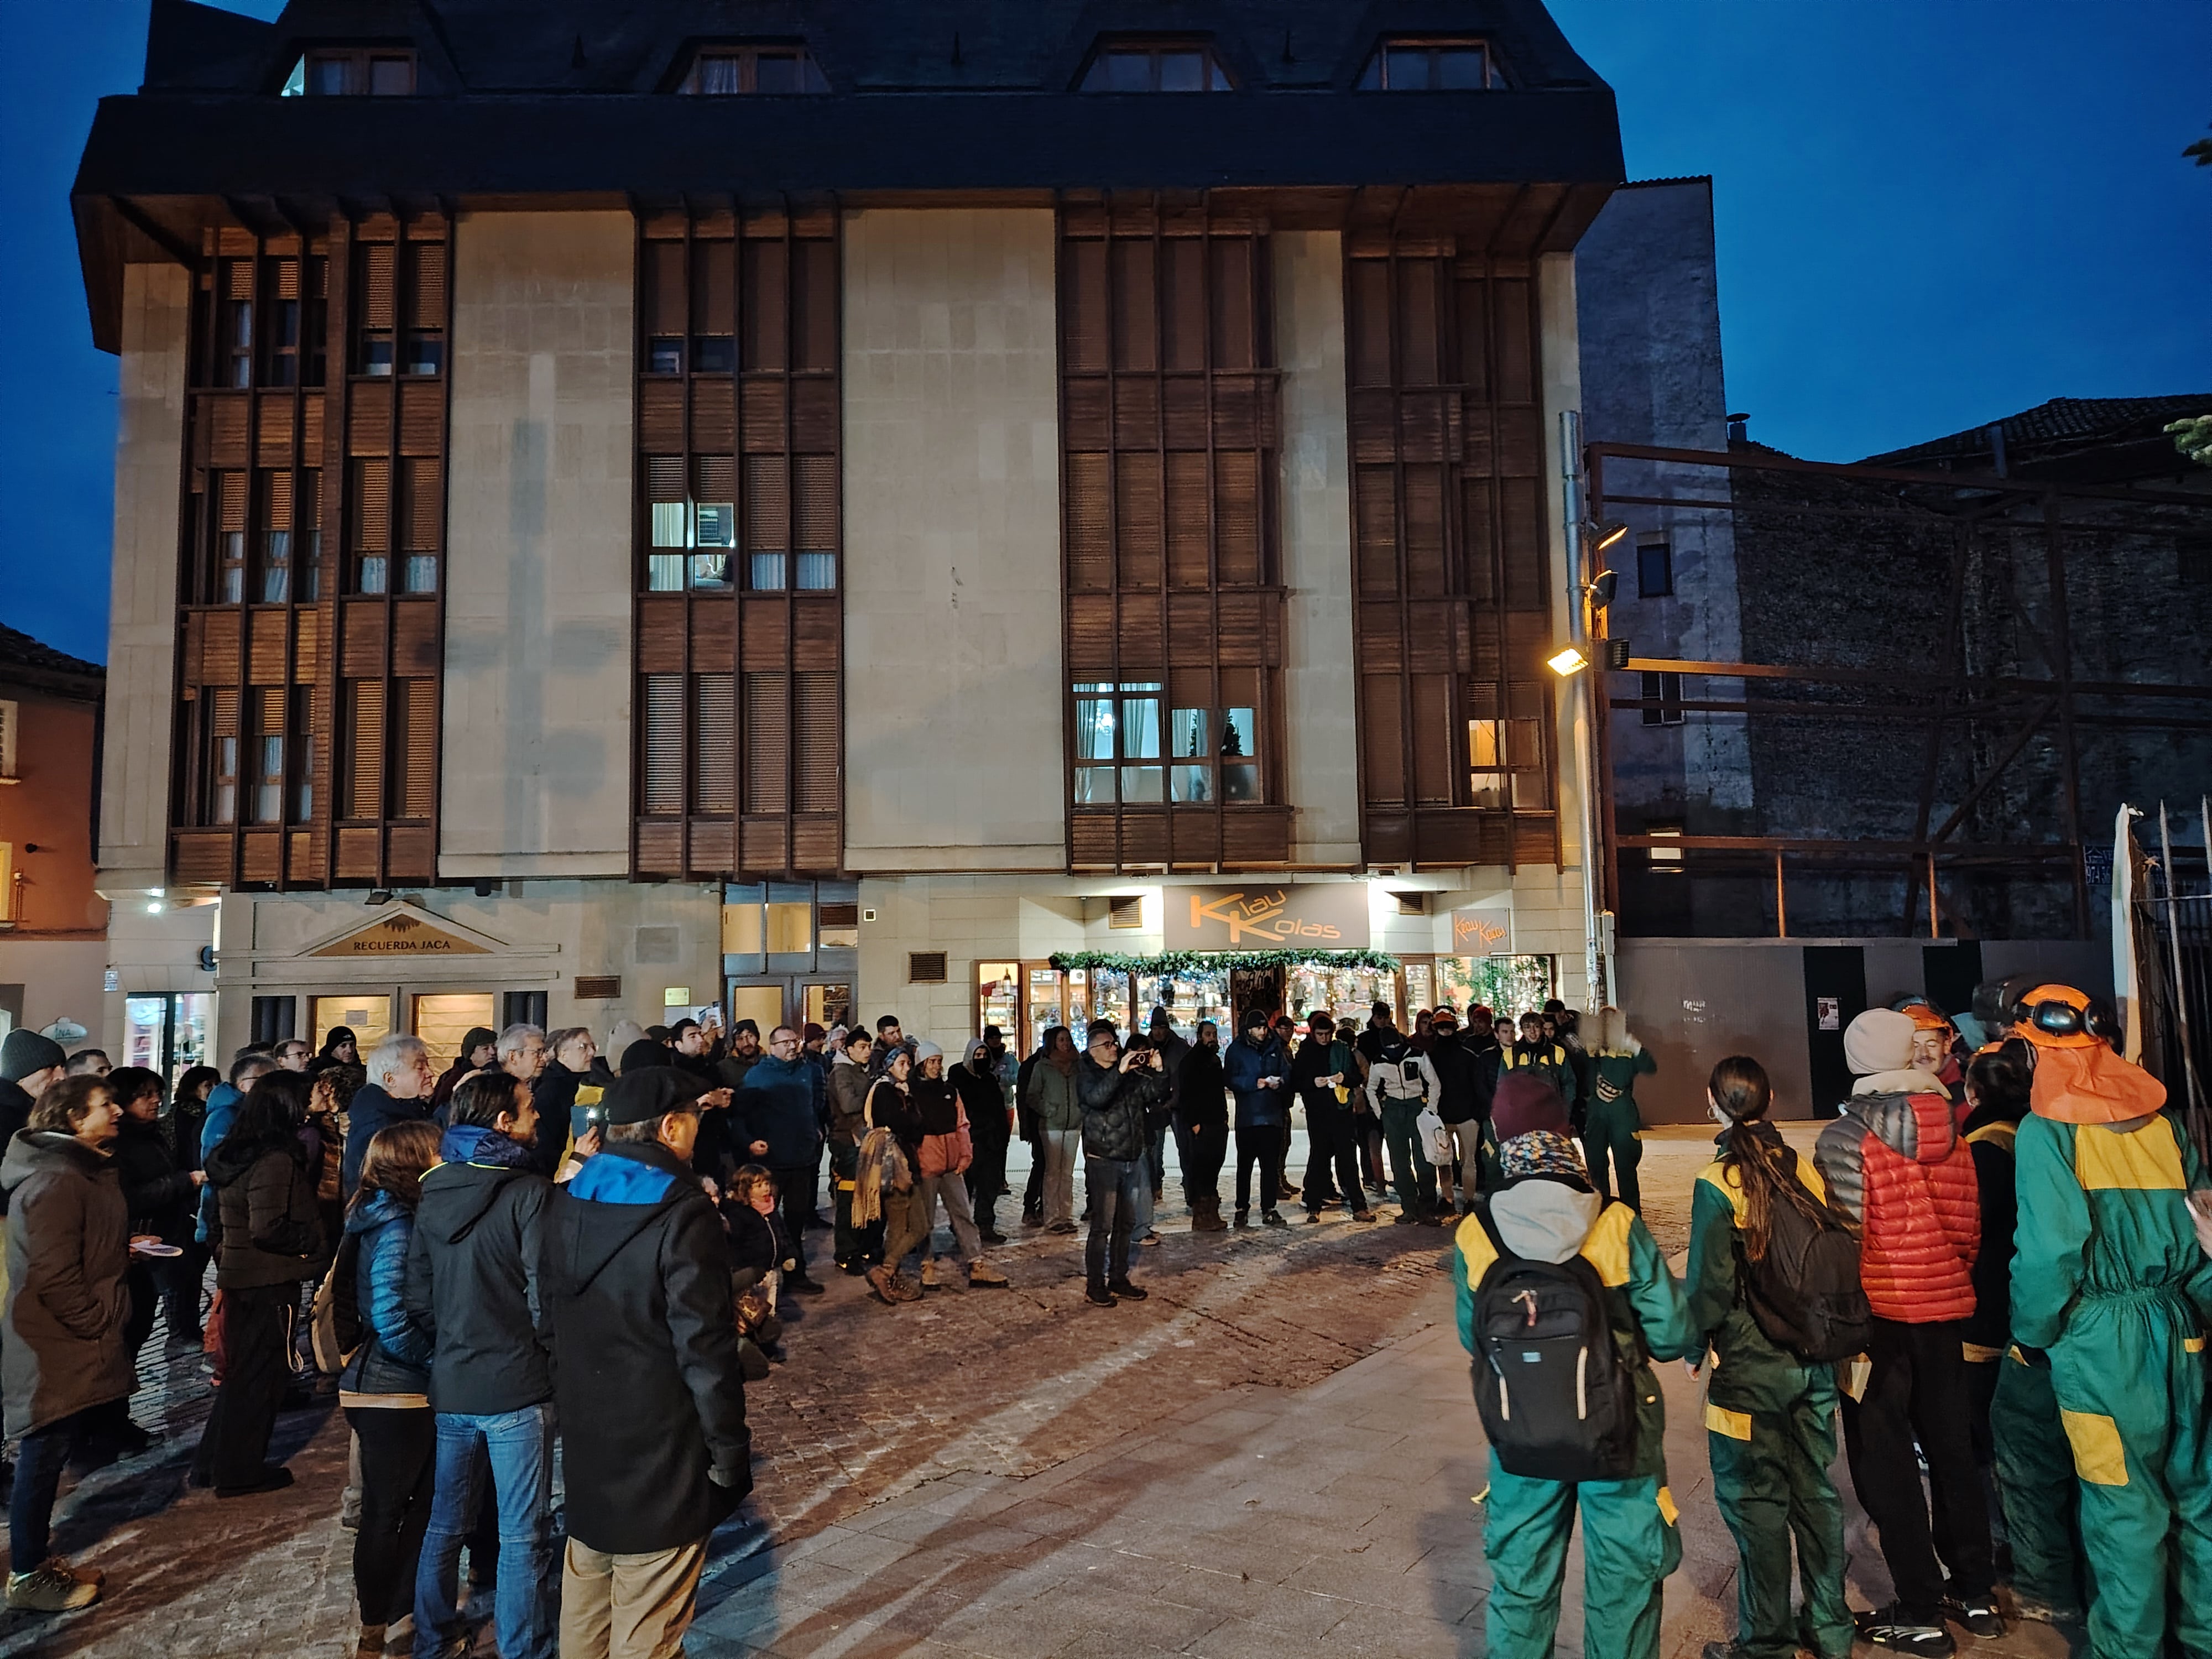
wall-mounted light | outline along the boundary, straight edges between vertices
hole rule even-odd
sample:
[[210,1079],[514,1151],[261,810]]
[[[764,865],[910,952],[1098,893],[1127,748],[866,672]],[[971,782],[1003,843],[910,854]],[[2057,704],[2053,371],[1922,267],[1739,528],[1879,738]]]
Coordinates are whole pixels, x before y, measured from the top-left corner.
[[1619,573],[1608,568],[1602,571],[1585,586],[1585,592],[1593,611],[1604,611],[1613,600],[1618,584]]
[[365,905],[371,907],[380,906],[390,902],[394,896],[389,890],[373,890],[366,896]]
[[1629,526],[1625,521],[1609,520],[1601,524],[1591,524],[1585,526],[1591,538],[1590,545],[1592,552],[1602,552],[1620,541],[1628,533]]
[[1563,648],[1547,659],[1547,666],[1554,672],[1563,677],[1570,677],[1588,666],[1588,659],[1578,647],[1571,645]]

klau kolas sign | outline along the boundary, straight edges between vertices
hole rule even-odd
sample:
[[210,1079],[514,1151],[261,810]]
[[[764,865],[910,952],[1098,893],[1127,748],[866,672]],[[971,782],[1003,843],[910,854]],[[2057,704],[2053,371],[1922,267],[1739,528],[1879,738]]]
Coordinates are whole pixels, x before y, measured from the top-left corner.
[[1366,948],[1370,938],[1368,889],[1362,882],[1294,885],[1271,884],[1167,889],[1164,906],[1164,945],[1171,950],[1266,951],[1310,948],[1318,951]]

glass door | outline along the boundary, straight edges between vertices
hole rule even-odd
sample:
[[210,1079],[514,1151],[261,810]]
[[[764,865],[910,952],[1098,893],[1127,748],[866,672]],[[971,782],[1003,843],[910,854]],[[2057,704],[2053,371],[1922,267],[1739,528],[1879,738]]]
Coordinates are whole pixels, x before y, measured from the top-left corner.
[[757,1024],[763,1049],[775,1027],[785,1024],[791,982],[784,978],[729,982],[727,996],[731,1030],[741,1021],[750,1019]]
[[126,1025],[122,1064],[143,1067],[161,1074],[172,1090],[185,1069],[207,1062],[215,999],[212,993],[178,994],[137,994],[126,996]]
[[854,1023],[852,984],[847,981],[808,981],[801,988],[802,1022],[819,1024],[825,1032],[842,1024],[848,1027]]

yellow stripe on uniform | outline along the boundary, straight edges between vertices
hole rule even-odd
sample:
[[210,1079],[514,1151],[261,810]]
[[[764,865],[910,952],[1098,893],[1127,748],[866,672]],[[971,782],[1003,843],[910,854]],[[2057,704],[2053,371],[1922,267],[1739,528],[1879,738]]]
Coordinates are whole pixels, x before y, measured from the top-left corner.
[[2062,1424],[2071,1446],[2078,1477],[2089,1484],[2124,1486],[2129,1484],[2124,1450],[2112,1416],[2061,1409]]
[[1630,1278],[1631,1258],[1629,1236],[1637,1214],[1626,1206],[1617,1202],[1607,1206],[1590,1229],[1579,1253],[1598,1272],[1601,1283],[1610,1289],[1627,1285]]
[[[1741,1187],[1739,1171],[1717,1158],[1700,1172],[1698,1180],[1713,1187],[1729,1199],[1738,1228],[1746,1223],[1747,1201]],[[1817,1200],[1826,1202],[1826,1194],[1825,1182],[1812,1159],[1792,1150],[1797,1181]]]
[[1752,1419],[1749,1413],[1732,1411],[1708,1403],[1705,1409],[1705,1423],[1709,1431],[1731,1439],[1748,1443],[1752,1437]]
[[2014,1151],[2018,1125],[2008,1121],[1996,1121],[1982,1126],[1968,1133],[1965,1138],[1968,1143],[1994,1145],[2008,1153]]
[[2003,1356],[2004,1350],[2000,1347],[1962,1341],[1962,1358],[1968,1364],[1985,1364],[1996,1362]]
[[1662,1485],[1656,1491],[1656,1504],[1667,1526],[1673,1527],[1677,1523],[1679,1514],[1678,1507],[1672,1497],[1669,1488]]
[[2206,1338],[2202,1334],[2185,1338],[2183,1343],[2185,1352],[2191,1353],[2203,1353],[2206,1348]]
[[2108,1126],[2088,1124],[2075,1127],[2075,1174],[2083,1189],[2185,1190],[2185,1182],[2179,1146],[2170,1122],[2161,1115],[2148,1120],[2134,1131],[2123,1133]]
[[1497,1252],[1480,1219],[1471,1214],[1461,1221],[1455,1233],[1455,1246],[1465,1265],[1466,1278],[1469,1289],[1479,1291],[1482,1279],[1497,1257]]

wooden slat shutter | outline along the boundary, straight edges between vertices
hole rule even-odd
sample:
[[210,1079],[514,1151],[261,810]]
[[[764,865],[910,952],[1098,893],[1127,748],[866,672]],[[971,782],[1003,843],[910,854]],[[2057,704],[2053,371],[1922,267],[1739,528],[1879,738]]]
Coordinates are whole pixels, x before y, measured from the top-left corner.
[[781,372],[787,365],[786,331],[788,325],[787,268],[785,245],[779,240],[746,239],[742,251],[744,336],[741,364],[748,372]]
[[795,459],[797,519],[794,546],[805,550],[835,550],[837,545],[838,477],[836,458],[826,455],[801,455]]
[[733,675],[725,673],[701,674],[695,678],[692,768],[694,809],[699,812],[726,814],[732,811],[735,771]]
[[787,811],[787,769],[790,734],[789,682],[781,673],[748,673],[744,677],[744,811],[749,814],[781,813]]
[[684,244],[674,241],[648,241],[644,247],[641,291],[646,313],[646,329],[651,334],[679,336],[688,332],[684,270]]
[[355,544],[358,550],[374,553],[387,552],[391,547],[392,478],[390,460],[376,458],[354,460]]
[[350,818],[379,818],[382,817],[382,787],[385,741],[384,684],[380,680],[355,680],[346,686],[347,730],[345,734],[349,761],[343,815]]
[[682,812],[684,796],[684,694],[683,676],[675,674],[649,674],[644,679],[643,806],[647,814],[672,815]]
[[1109,367],[1105,244],[1094,240],[1071,240],[1064,245],[1063,282],[1065,368],[1071,372],[1103,373]]
[[441,463],[436,459],[412,459],[402,462],[405,477],[406,549],[416,551],[436,551],[441,544],[442,501],[440,486]]
[[396,300],[395,279],[397,249],[390,243],[368,243],[362,246],[362,327],[371,330],[389,330],[394,326]]
[[1449,805],[1454,799],[1453,778],[1459,756],[1449,729],[1450,682],[1447,675],[1418,674],[1412,677],[1415,790],[1417,801],[1423,805]]
[[1103,592],[1112,586],[1112,560],[1108,456],[1078,453],[1066,457],[1066,552],[1071,591]]
[[791,546],[789,477],[786,459],[781,455],[748,455],[744,460],[744,487],[745,544],[747,550],[784,551]]
[[1399,684],[1396,675],[1370,674],[1363,676],[1361,712],[1366,797],[1370,803],[1403,805],[1407,800]]
[[446,322],[447,248],[442,242],[412,241],[408,244],[408,318],[410,326],[425,329],[441,329]]
[[838,768],[839,750],[839,676],[828,672],[807,672],[795,675],[795,722],[797,799],[793,808],[801,812],[836,811],[839,807]]
[[419,679],[395,682],[404,713],[396,734],[401,748],[397,767],[401,793],[395,816],[413,819],[427,819],[432,816],[434,800],[438,751],[437,684],[433,680]]
[[244,532],[247,526],[248,495],[246,474],[237,471],[227,471],[218,475],[218,530],[226,533]]

